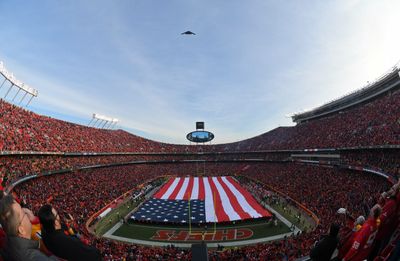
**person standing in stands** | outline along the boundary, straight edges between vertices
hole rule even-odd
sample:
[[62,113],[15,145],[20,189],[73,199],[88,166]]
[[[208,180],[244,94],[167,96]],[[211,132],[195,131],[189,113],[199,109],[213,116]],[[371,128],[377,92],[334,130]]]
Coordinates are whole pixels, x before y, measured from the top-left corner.
[[64,233],[62,229],[60,217],[56,210],[50,205],[43,205],[40,209],[38,214],[40,222],[42,226],[42,239],[48,250],[58,257],[71,261],[90,260],[96,261],[97,260],[102,260],[99,250],[94,247],[86,245],[76,237],[68,236]]
[[352,246],[354,239],[357,235],[361,229],[363,224],[365,223],[365,219],[364,216],[360,216],[355,220],[353,229],[346,235],[344,237],[340,243],[338,243],[342,246],[339,249],[338,257],[341,258],[345,257],[344,256],[349,250]]
[[370,211],[369,217],[353,240],[352,246],[343,259],[343,261],[354,260],[354,261],[363,260],[367,259],[372,249],[375,238],[377,234],[380,223],[379,217],[381,213],[381,207],[377,203]]
[[334,252],[338,245],[339,241],[338,236],[340,226],[336,224],[331,224],[330,230],[328,235],[322,238],[315,246],[311,251],[310,256],[311,260],[316,261],[320,261],[331,260],[331,258]]
[[380,220],[380,226],[376,238],[374,245],[374,248],[371,254],[370,259],[376,257],[381,250],[386,246],[390,239],[392,233],[396,228],[397,224],[396,209],[397,211],[396,198],[396,194],[395,190],[391,189],[385,194],[386,197],[382,205],[382,212],[379,218]]
[[39,261],[58,260],[54,257],[48,257],[39,250],[39,242],[31,239],[32,226],[27,214],[15,200],[12,195],[4,195],[0,201],[0,222],[7,236],[6,239],[6,245],[4,251],[4,260],[17,261]]

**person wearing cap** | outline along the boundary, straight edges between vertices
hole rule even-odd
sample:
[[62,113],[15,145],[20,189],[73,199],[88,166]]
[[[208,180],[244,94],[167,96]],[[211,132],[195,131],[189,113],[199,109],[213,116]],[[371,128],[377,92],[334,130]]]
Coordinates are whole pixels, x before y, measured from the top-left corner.
[[350,249],[346,254],[342,260],[344,261],[353,260],[351,261],[362,260],[367,259],[372,249],[375,238],[377,234],[380,223],[379,217],[382,210],[378,204],[371,208],[369,217],[355,237],[351,245],[352,245]]
[[365,222],[365,220],[364,216],[360,215],[354,222],[354,224],[352,230],[345,236],[344,237],[341,242],[341,246],[339,250],[338,256],[340,259],[344,257],[344,256],[349,250],[352,246],[352,244],[359,231],[360,231],[362,226]]

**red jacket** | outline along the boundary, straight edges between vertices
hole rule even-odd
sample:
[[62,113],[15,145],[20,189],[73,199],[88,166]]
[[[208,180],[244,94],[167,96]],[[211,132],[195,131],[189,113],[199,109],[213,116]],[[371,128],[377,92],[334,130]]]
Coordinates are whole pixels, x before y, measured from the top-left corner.
[[343,258],[345,256],[352,246],[354,240],[357,236],[361,229],[361,225],[357,225],[357,228],[355,228],[345,236],[345,239],[343,240],[342,245],[339,250],[338,256],[339,258]]
[[388,236],[393,232],[396,225],[396,210],[397,208],[395,199],[388,199],[382,209],[382,214],[381,212],[380,219],[381,223],[379,229],[376,239],[381,240]]
[[356,261],[363,260],[367,258],[371,250],[376,236],[378,231],[378,227],[380,222],[379,219],[369,218],[364,224],[361,229],[356,235],[353,241],[352,246],[343,259],[343,260],[348,261],[346,260]]

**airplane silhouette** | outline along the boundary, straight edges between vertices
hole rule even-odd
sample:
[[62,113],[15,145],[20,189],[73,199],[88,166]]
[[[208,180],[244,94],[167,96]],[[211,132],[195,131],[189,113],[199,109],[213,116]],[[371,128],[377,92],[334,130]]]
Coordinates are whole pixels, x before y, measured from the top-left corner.
[[186,32],[181,33],[181,35],[196,35],[196,34],[190,31],[186,31]]

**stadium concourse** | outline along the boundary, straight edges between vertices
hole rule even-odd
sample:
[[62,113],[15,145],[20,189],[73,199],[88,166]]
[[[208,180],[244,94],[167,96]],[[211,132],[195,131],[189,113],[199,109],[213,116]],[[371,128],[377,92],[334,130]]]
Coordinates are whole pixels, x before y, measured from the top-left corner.
[[[132,189],[134,194],[142,190],[136,185],[167,174],[176,177],[200,176],[244,176],[259,182],[246,189],[256,198],[270,201],[266,197],[271,189],[285,199],[286,204],[304,207],[317,217],[318,224],[315,228],[269,244],[260,244],[231,249],[209,250],[209,259],[214,260],[275,260],[304,258],[312,252],[315,257],[321,237],[327,234],[332,223],[340,223],[338,253],[345,260],[361,260],[369,255],[372,260],[396,260],[398,251],[400,199],[399,187],[400,117],[400,78],[397,69],[368,87],[309,112],[292,117],[298,124],[293,127],[281,127],[250,139],[228,144],[193,146],[167,144],[144,139],[121,130],[104,130],[87,127],[39,115],[1,100],[0,105],[0,171],[3,187],[7,194],[12,194],[20,205],[34,212],[30,219],[37,231],[38,225],[37,214],[43,205],[50,204],[69,225],[73,235],[78,234],[82,243],[98,248],[104,260],[187,260],[191,258],[190,250],[172,247],[162,248],[127,244],[97,237],[88,231],[85,225],[88,219],[110,202]],[[363,215],[366,223],[356,223],[351,219]],[[7,249],[7,240],[1,240],[2,248]],[[370,234],[365,232],[371,229],[376,232]],[[8,239],[13,236],[8,230]]]

